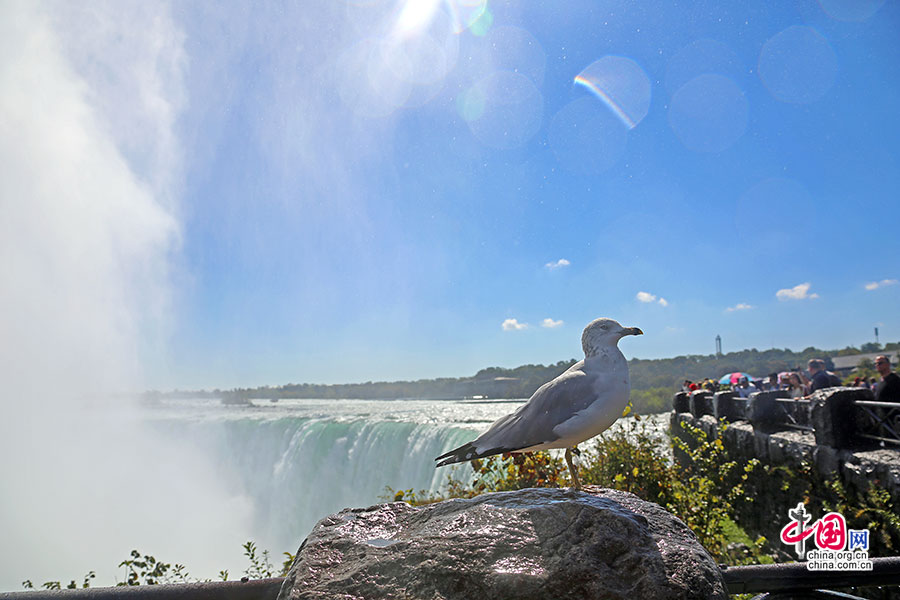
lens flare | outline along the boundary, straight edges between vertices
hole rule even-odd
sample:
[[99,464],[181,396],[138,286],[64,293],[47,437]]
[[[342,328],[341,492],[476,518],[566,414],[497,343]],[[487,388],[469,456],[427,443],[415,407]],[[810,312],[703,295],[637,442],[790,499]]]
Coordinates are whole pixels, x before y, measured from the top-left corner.
[[836,80],[839,68],[837,56],[826,38],[812,27],[798,25],[789,27],[772,37],[764,44],[759,56],[758,75],[773,97],[782,102],[794,104],[810,104],[821,99],[833,85]]
[[746,132],[749,121],[749,103],[744,93],[736,83],[727,77],[716,74],[704,74],[692,79],[676,91],[671,100],[668,113],[670,127],[685,147],[693,151],[714,153],[724,151],[736,143]]
[[487,0],[448,0],[445,5],[455,24],[454,31],[458,34],[471,28],[473,34],[480,36],[484,35],[492,22],[493,18],[487,6]]
[[554,116],[549,125],[548,138],[552,150],[561,167],[569,172],[581,175],[594,175],[608,171],[620,161],[626,150],[628,131],[620,125],[615,116],[605,109],[590,97],[582,97],[571,102],[563,108]]
[[616,115],[628,129],[633,129],[648,114],[651,97],[651,87],[649,79],[639,65],[629,58],[617,56],[606,56],[591,64],[575,77],[574,82],[587,88],[605,103]]
[[719,74],[738,81],[743,77],[747,69],[741,62],[735,52],[729,45],[717,40],[706,38],[701,38],[678,50],[667,62],[665,77],[665,89],[670,98],[680,88],[693,78],[703,74]]
[[544,101],[540,92],[530,79],[523,75],[510,71],[498,71],[482,79],[466,92],[463,99],[457,103],[457,107],[476,139],[486,146],[498,149],[509,149],[522,146],[536,134],[542,122]]
[[817,0],[823,11],[831,17],[839,21],[862,22],[870,18],[884,5],[886,0]]

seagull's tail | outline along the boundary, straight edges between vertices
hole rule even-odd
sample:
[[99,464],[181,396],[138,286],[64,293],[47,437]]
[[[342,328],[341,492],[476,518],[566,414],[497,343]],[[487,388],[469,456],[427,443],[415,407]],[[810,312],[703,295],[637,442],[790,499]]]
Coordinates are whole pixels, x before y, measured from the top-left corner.
[[470,442],[439,456],[434,459],[437,461],[442,461],[435,466],[438,467],[470,460],[477,458],[477,452],[474,445]]
[[434,459],[441,462],[436,463],[436,467],[473,460],[475,459],[511,451],[509,448],[495,448],[481,452],[477,451],[473,443],[469,442]]

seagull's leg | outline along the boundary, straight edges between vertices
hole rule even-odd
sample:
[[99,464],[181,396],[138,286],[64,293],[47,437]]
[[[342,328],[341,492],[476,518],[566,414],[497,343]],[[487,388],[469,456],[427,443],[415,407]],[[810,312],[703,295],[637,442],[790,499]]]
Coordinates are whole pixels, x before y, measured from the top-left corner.
[[565,459],[571,474],[573,483],[572,487],[577,490],[581,490],[581,485],[578,476],[576,468],[573,463],[572,458],[572,448],[567,448],[565,452]]

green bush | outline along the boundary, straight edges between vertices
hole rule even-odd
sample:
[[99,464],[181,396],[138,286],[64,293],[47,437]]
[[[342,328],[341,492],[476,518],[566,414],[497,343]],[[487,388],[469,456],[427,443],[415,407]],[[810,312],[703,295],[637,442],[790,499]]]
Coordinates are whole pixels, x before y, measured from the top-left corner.
[[633,411],[637,414],[656,414],[670,411],[672,407],[672,399],[673,393],[671,387],[655,387],[651,388],[638,390],[632,389],[630,396],[630,401],[633,406]]
[[[118,566],[125,569],[125,581],[117,582],[115,586],[129,586],[171,584],[199,582],[199,580],[190,576],[184,565],[165,563],[151,555],[143,554],[137,550],[132,550],[129,558],[120,562]],[[243,545],[244,553],[250,564],[244,571],[244,575],[252,579],[256,579],[285,576],[294,561],[294,555],[284,551],[285,559],[282,564],[280,570],[276,571],[270,560],[270,554],[267,549],[259,553],[255,543],[248,541]],[[40,586],[49,590],[62,590],[61,581],[47,581]],[[82,588],[89,588],[91,581],[97,576],[93,570],[83,577]],[[229,574],[227,570],[221,570],[218,579],[227,582]],[[25,589],[34,589],[32,580],[26,580],[21,583]],[[65,588],[69,589],[77,589],[76,581],[72,580]]]
[[[580,477],[583,484],[600,486],[631,492],[643,499],[657,503],[682,519],[717,560],[730,564],[772,562],[764,552],[765,538],[752,539],[736,524],[734,506],[744,497],[742,485],[759,464],[756,460],[740,463],[729,458],[720,439],[708,440],[704,432],[698,428],[685,427],[687,441],[675,436],[670,443],[687,458],[680,464],[673,461],[664,438],[643,419],[636,415],[622,427],[598,437],[580,456]],[[472,497],[482,493],[516,490],[531,487],[562,487],[571,485],[569,471],[563,459],[546,451],[493,456],[471,462],[473,479],[468,482],[450,478],[447,494],[437,495],[409,490],[395,492],[389,488],[387,498],[419,505],[454,497]]]

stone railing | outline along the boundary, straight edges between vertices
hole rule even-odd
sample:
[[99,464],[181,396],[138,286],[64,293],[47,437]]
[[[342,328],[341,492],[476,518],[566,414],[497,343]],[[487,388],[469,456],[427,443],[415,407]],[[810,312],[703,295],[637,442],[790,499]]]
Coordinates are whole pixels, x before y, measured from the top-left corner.
[[732,391],[712,392],[700,389],[691,393],[680,392],[672,399],[675,413],[690,413],[696,420],[707,415],[727,422],[748,421],[755,430],[768,433],[789,429],[813,433],[816,444],[838,449],[863,449],[875,446],[900,449],[900,403],[875,402],[871,391],[863,388],[839,388],[821,390],[805,398],[791,399],[786,391],[755,392],[748,398],[740,398]]
[[[784,392],[758,392],[743,400],[733,393],[700,391],[675,394],[671,421],[673,434],[689,441],[689,436],[679,428],[682,422],[701,428],[710,440],[719,436],[734,459],[745,461],[756,459],[769,467],[783,468],[784,477],[764,476],[755,478],[754,504],[738,509],[741,522],[751,530],[761,533],[770,539],[778,539],[780,525],[790,509],[812,490],[791,489],[791,473],[805,473],[822,481],[836,480],[849,492],[865,494],[871,489],[885,489],[896,506],[900,499],[900,404],[874,402],[870,390],[840,387],[820,390],[805,399],[784,398]],[[723,421],[728,424],[724,431],[719,425]],[[676,452],[676,460],[683,460],[683,456]]]

